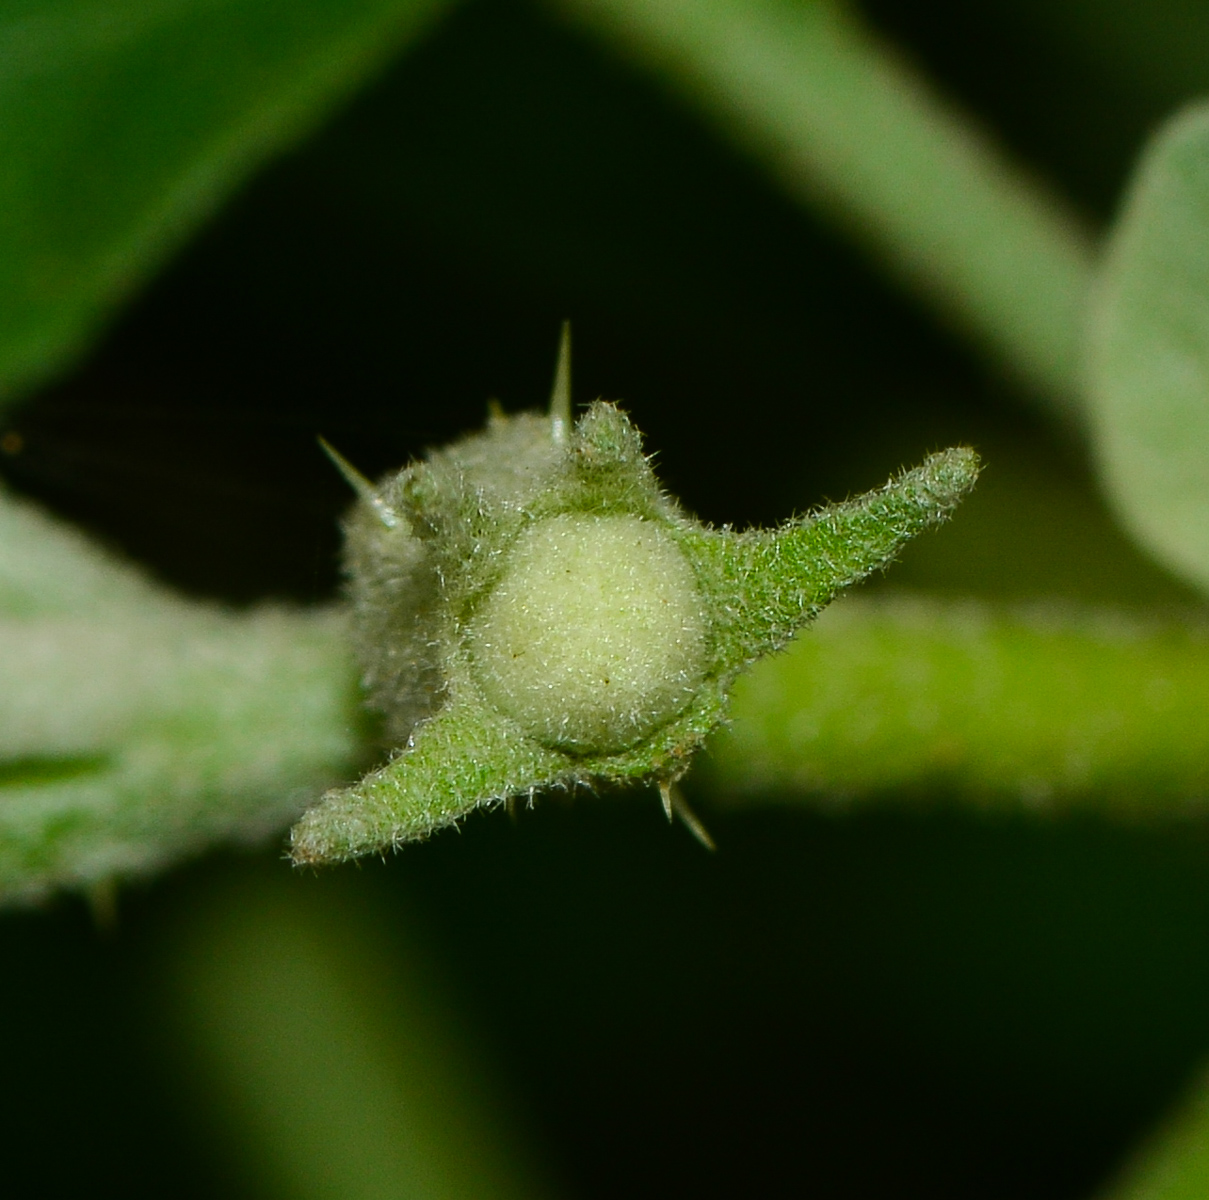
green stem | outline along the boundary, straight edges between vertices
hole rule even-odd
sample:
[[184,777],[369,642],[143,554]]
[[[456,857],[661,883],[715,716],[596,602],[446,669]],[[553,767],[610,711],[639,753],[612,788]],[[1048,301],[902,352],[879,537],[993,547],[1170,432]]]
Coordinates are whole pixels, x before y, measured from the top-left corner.
[[263,839],[276,834],[325,788],[353,769],[362,754],[354,673],[342,640],[343,622],[333,612],[303,613],[267,609],[239,616],[163,601],[110,618],[0,619],[0,657],[11,685],[0,692],[0,902],[36,900],[61,887],[89,887],[158,870],[217,843]]
[[0,691],[0,902],[36,900],[61,887],[103,887],[113,880],[151,872],[218,842],[272,836],[329,785],[353,769],[363,752],[355,674],[339,613],[268,607],[239,614],[172,596],[53,518],[0,495],[0,655],[5,679]]
[[732,797],[812,794],[838,798],[866,795],[918,798],[936,794],[979,803],[1043,808],[1081,805],[1134,816],[1185,811],[1209,794],[1209,630],[1187,623],[1137,620],[1111,611],[1054,606],[1007,610],[977,603],[896,599],[838,601],[783,654],[763,661],[735,685],[731,724],[714,740],[700,775],[716,792]]
[[836,4],[816,0],[560,0],[557,4],[617,39],[709,111],[746,147],[758,152],[792,193],[840,223],[956,327],[982,343],[1066,422],[1077,417],[1081,320],[1092,264],[1090,239],[1068,207],[1004,153],[975,123],[933,89],[916,70]]

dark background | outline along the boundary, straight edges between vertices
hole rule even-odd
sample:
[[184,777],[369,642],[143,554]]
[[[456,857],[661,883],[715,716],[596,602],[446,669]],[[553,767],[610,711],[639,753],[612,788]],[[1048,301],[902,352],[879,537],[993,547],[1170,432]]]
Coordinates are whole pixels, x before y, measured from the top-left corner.
[[[977,495],[951,527],[913,547],[888,582],[956,594],[1065,597],[1124,604],[1191,600],[1115,533],[1075,447],[1053,437],[1018,392],[693,116],[602,47],[523,4],[473,0],[308,145],[263,173],[123,317],[88,361],[12,416],[3,476],[189,593],[242,604],[266,597],[325,600],[337,589],[338,517],[348,496],[313,440],[321,432],[370,475],[481,423],[489,395],[513,410],[545,402],[560,319],[574,319],[576,398],[620,398],[646,433],[666,485],[711,521],[760,522],[879,483],[892,470],[953,439],[975,443],[990,465]],[[513,827],[497,813],[382,864],[289,886],[356,890],[388,920],[396,907],[417,919],[572,1196],[1037,1198],[1085,1197],[1176,1094],[1209,1046],[1209,840],[1198,825],[1124,828],[1088,819],[976,818],[938,798],[928,811],[896,811],[892,797],[843,815],[792,805],[740,813],[698,798],[722,851],[712,857],[663,821],[652,796],[632,794],[541,806]],[[274,847],[259,856],[219,855],[122,896],[117,930],[104,936],[78,900],[0,919],[7,982],[0,996],[0,1153],[7,1196],[213,1197],[240,1194],[240,1178],[186,1100],[154,999],[175,926],[233,877],[286,872]],[[1035,3],[876,0],[868,14],[1095,223],[1107,221],[1142,136],[1176,102],[1209,81],[1209,53],[1163,65],[1209,18],[1187,4]]]

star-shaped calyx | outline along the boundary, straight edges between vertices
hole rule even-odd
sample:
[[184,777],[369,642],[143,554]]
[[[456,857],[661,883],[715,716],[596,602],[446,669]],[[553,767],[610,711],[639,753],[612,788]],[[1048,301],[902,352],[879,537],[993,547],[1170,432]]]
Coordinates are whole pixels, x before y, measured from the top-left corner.
[[792,519],[774,530],[711,529],[688,514],[660,488],[635,428],[619,407],[598,400],[571,423],[568,344],[565,333],[550,414],[491,415],[487,427],[372,485],[335,456],[360,498],[347,524],[346,566],[354,635],[369,704],[383,715],[394,756],[354,785],[329,792],[294,826],[291,851],[297,863],[337,862],[421,838],[475,809],[556,787],[633,782],[660,784],[668,811],[676,801],[671,790],[708,734],[724,719],[731,682],[752,661],[783,646],[842,589],[887,564],[908,538],[947,517],[976,480],[978,457],[966,447],[943,450],[869,494]]

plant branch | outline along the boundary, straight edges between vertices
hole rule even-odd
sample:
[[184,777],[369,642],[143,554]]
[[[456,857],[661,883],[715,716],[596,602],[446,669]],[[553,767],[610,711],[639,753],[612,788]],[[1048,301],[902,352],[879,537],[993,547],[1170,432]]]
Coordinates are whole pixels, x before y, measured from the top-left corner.
[[239,614],[172,597],[36,509],[0,498],[0,657],[6,682],[0,693],[0,901],[31,901],[62,887],[93,887],[154,870],[220,841],[260,839],[280,830],[325,788],[353,768],[362,753],[354,669],[343,639],[343,617],[329,611],[300,612],[268,607]]
[[1136,618],[1119,612],[1054,605],[1016,608],[900,597],[887,599],[852,599],[836,604],[783,654],[760,662],[735,688],[731,723],[713,742],[697,776],[719,797],[822,796],[945,796],[969,803],[1047,809],[1078,806],[1138,817],[1202,807],[1209,791],[1209,627],[1170,620]]

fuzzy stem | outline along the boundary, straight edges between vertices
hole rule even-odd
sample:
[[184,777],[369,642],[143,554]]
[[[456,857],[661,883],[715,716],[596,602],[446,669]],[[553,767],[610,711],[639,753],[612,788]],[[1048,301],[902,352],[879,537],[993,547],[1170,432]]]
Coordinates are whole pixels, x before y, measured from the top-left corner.
[[354,668],[344,643],[345,620],[330,610],[303,612],[271,607],[238,614],[171,596],[61,523],[0,493],[0,655],[5,683],[0,689],[0,901],[32,901],[65,886],[90,888],[153,871],[220,841],[259,839],[276,832],[323,789],[352,769],[362,753]]
[[1118,612],[1055,606],[1010,609],[975,603],[898,599],[851,599],[836,604],[783,654],[759,663],[734,689],[732,724],[716,737],[699,775],[719,796],[893,796],[910,800],[937,794],[975,803],[1046,808],[1079,805],[1128,816],[1181,812],[1204,804],[1209,782],[1209,629],[1188,623],[1132,618]]

